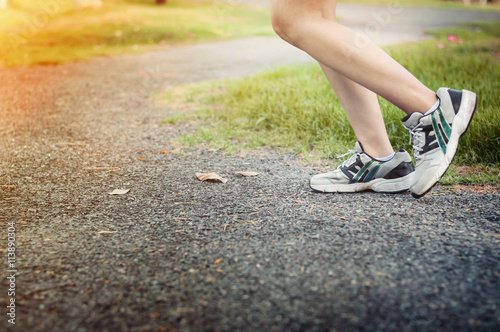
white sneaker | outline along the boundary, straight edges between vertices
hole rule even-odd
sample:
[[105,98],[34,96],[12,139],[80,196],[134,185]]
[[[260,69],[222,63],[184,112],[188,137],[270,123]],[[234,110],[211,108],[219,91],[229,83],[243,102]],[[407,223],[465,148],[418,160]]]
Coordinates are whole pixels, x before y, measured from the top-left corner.
[[394,193],[403,192],[409,190],[414,169],[410,155],[404,150],[398,151],[392,159],[385,162],[379,161],[364,153],[361,144],[357,142],[354,150],[349,150],[353,155],[334,170],[330,172],[316,175],[311,178],[309,184],[312,189],[316,191],[328,193],[343,192],[356,192],[370,190],[377,192],[388,193]]
[[427,115],[419,113],[414,113],[402,119],[404,127],[409,130],[413,145],[416,168],[410,191],[415,198],[419,198],[425,195],[443,176],[452,162],[457,150],[460,137],[466,132],[476,109],[477,97],[475,93],[465,90],[459,91],[441,87],[436,94],[440,101],[440,107],[435,111]]

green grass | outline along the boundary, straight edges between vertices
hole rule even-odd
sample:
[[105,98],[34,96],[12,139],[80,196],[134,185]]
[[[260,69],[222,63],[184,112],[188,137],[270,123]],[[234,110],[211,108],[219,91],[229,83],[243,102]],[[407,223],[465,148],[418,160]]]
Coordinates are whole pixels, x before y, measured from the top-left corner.
[[[169,92],[162,96],[168,99],[180,95],[192,104],[198,104],[201,111],[189,115],[191,122],[194,115],[205,123],[196,133],[182,138],[184,144],[205,144],[212,148],[223,148],[230,152],[240,149],[268,146],[291,151],[309,158],[332,158],[354,146],[356,138],[338,100],[320,69],[318,65],[293,65],[279,68],[241,79],[190,86],[179,92]],[[388,52],[434,91],[443,86],[468,89],[479,92],[478,110],[467,134],[462,139],[454,164],[479,166],[487,176],[477,177],[475,183],[497,183],[500,161],[500,104],[498,96],[500,81],[500,49],[497,37],[500,33],[500,23],[472,25],[462,29],[435,31],[436,40],[405,44],[386,48]],[[404,113],[384,100],[380,99],[389,135],[394,146],[411,150],[408,133],[403,129],[400,120]],[[449,42],[447,36],[452,32],[465,41],[461,43]],[[466,182],[465,177],[454,176],[451,181]],[[183,121],[181,116],[175,121]]]
[[[90,9],[74,11],[71,7],[71,1],[9,0],[9,8],[0,11],[0,66],[14,66],[47,65],[86,60],[94,56],[108,56],[141,53],[174,45],[224,39],[261,35],[274,35],[270,23],[269,9],[252,7],[236,3],[204,2],[170,0],[166,6],[156,6],[153,0],[105,0],[103,7],[97,10]],[[465,8],[460,1],[422,0],[400,0],[401,5],[406,6]],[[392,0],[347,0],[346,2],[377,4],[399,4]],[[499,10],[498,0],[496,4],[487,6],[487,10]]]
[[442,184],[446,186],[451,185],[459,184],[472,185],[479,185],[492,184],[498,186],[499,182],[498,176],[500,173],[500,167],[497,165],[486,165],[468,166],[452,165],[449,169],[446,174],[440,182]]
[[88,59],[93,56],[105,56],[145,52],[160,47],[182,44],[259,35],[273,35],[268,10],[249,6],[218,3],[170,0],[166,6],[155,6],[153,0],[109,0],[99,9],[73,10],[67,6],[63,7],[52,7],[49,12],[42,6],[43,2],[30,0],[24,1],[16,0],[9,9],[0,11],[0,66],[17,66],[43,64],[57,64]]

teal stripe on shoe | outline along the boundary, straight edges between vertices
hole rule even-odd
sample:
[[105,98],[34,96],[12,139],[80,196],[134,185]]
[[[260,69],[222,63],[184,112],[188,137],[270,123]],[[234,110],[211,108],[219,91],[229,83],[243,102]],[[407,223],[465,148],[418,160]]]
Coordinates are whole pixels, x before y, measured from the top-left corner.
[[443,138],[440,127],[439,126],[436,117],[436,113],[438,112],[434,112],[431,116],[433,128],[440,147],[444,154],[446,154],[446,144]]
[[374,161],[372,160],[369,161],[369,162],[362,167],[352,179],[350,182],[351,183],[358,182],[360,178],[361,178],[364,173]]
[[367,182],[371,181],[378,171],[380,167],[383,164],[380,162],[375,166],[366,177],[363,182]]
[[440,119],[441,127],[445,134],[448,139],[451,137],[452,128],[450,127],[443,114],[441,109],[439,108],[438,110]]

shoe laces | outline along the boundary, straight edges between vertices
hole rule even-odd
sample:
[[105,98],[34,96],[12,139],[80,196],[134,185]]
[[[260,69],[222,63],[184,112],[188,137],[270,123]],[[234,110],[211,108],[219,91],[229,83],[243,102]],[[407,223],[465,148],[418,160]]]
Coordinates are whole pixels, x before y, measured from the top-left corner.
[[336,155],[337,159],[341,159],[345,157],[345,156],[352,155],[340,165],[336,168],[345,167],[347,167],[354,163],[359,153],[356,150],[352,149],[348,149],[348,152],[344,154],[340,155]]
[[418,125],[411,129],[410,130],[410,143],[414,144],[413,145],[413,147],[414,155],[415,159],[420,159],[423,157],[419,154],[423,149],[424,144],[425,146],[425,136],[423,130],[424,129],[420,127],[420,123]]

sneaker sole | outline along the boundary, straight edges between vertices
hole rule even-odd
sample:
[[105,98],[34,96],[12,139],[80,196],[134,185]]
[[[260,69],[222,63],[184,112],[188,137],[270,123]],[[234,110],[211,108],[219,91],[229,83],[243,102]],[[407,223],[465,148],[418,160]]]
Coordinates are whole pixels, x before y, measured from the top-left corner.
[[477,104],[477,95],[471,91],[463,90],[462,105],[454,120],[452,128],[452,133],[446,149],[447,150],[443,160],[438,166],[435,175],[424,188],[423,192],[419,193],[410,192],[414,198],[420,198],[427,194],[440,180],[452,163],[457,151],[459,139],[467,132],[476,110]]
[[366,191],[370,190],[375,192],[384,193],[401,193],[409,190],[413,174],[413,173],[408,175],[397,179],[386,180],[388,179],[376,179],[369,182],[362,182],[350,184],[326,185],[311,185],[311,181],[309,183],[310,188],[315,191],[325,193],[352,193]]

